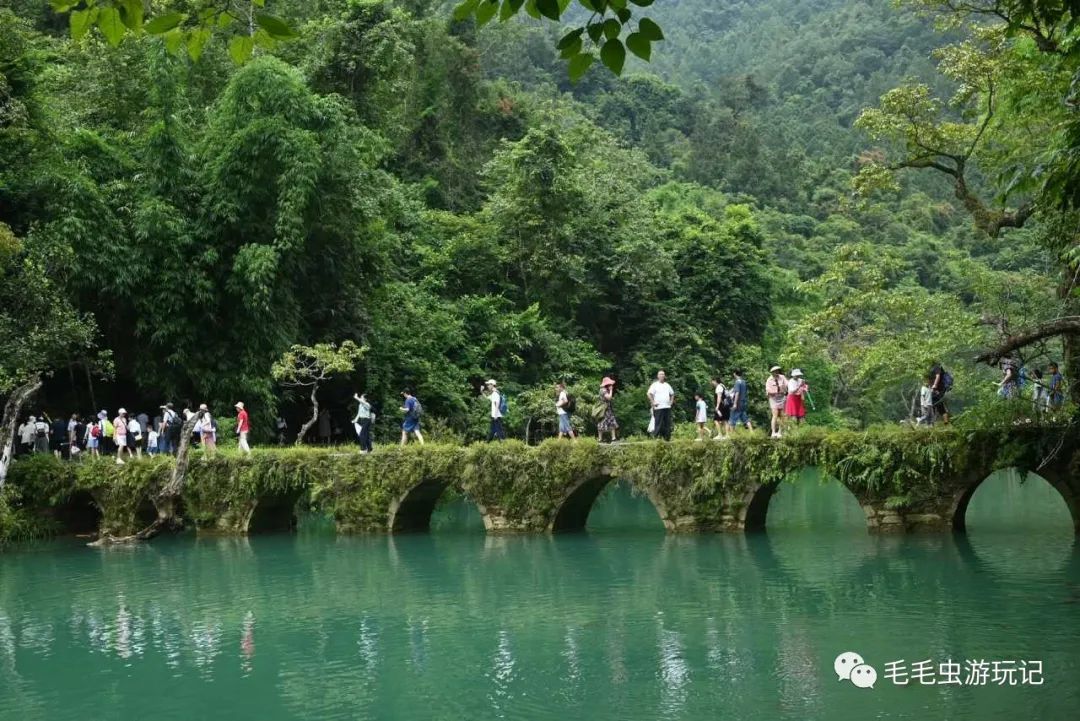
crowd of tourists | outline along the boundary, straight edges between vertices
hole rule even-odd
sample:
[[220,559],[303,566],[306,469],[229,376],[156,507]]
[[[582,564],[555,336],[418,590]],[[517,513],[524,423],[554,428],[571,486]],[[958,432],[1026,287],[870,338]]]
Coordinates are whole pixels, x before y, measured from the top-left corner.
[[[207,457],[216,453],[218,428],[217,421],[205,403],[194,410],[187,408],[177,411],[171,402],[160,406],[157,414],[152,418],[145,412],[131,414],[124,408],[119,408],[114,417],[106,409],[94,414],[73,414],[67,419],[60,418],[52,419],[44,412],[39,416],[29,416],[17,429],[18,453],[25,455],[36,453],[52,453],[59,457],[77,458],[84,454],[94,457],[114,457],[117,464],[125,464],[125,458],[136,458],[144,455],[175,454],[180,446],[185,422],[194,418],[190,442],[201,446]],[[234,405],[237,414],[235,429],[240,451],[249,455],[250,419],[242,401]]]
[[[728,439],[730,431],[739,428],[754,429],[749,414],[749,385],[740,369],[736,369],[729,387],[719,375],[710,381],[711,391],[700,390],[694,393],[694,419],[698,441]],[[771,415],[771,433],[774,438],[781,437],[787,422],[801,423],[805,417],[807,404],[813,404],[809,386],[800,368],[793,369],[789,378],[784,375],[780,366],[773,366],[764,384]],[[660,370],[645,394],[650,414],[648,433],[655,438],[670,440],[673,432],[673,409],[676,405],[677,394],[668,381],[664,370]],[[596,425],[598,441],[617,442],[620,425],[614,410],[616,382],[610,375],[601,380],[596,403],[590,411]],[[577,434],[573,426],[572,418],[577,409],[577,399],[569,392],[565,383],[560,382],[555,385],[555,408],[558,437],[576,440]],[[503,422],[508,406],[506,396],[499,391],[497,381],[492,379],[486,382],[483,391],[490,401],[489,442],[506,438]]]
[[[172,403],[164,403],[152,419],[146,412],[131,414],[121,407],[113,417],[105,410],[91,415],[52,419],[46,414],[28,417],[17,429],[18,453],[53,453],[59,457],[76,457],[84,453],[94,456],[114,456],[118,465],[127,457],[177,453],[185,422],[195,418],[190,442],[201,446],[206,456],[212,456],[217,448],[218,423],[206,404],[176,411]],[[735,370],[729,384],[719,376],[710,379],[711,388],[693,393],[693,417],[697,441],[726,440],[736,428],[754,429],[749,413],[750,387],[742,369]],[[802,370],[795,368],[787,376],[779,365],[773,365],[763,382],[771,438],[780,438],[789,426],[801,424],[814,402]],[[1005,361],[997,393],[1004,399],[1018,399],[1028,387],[1037,411],[1061,409],[1065,398],[1063,378],[1056,363],[1029,371],[1014,361]],[[936,362],[921,382],[917,425],[949,424],[948,395],[954,385],[952,375]],[[647,432],[656,439],[670,440],[673,432],[673,412],[678,396],[661,369],[644,395],[650,415]],[[596,426],[597,440],[618,442],[620,426],[614,407],[617,383],[611,376],[603,377],[590,414]],[[508,397],[491,378],[480,388],[489,403],[489,442],[507,439],[504,420],[509,411]],[[412,440],[423,445],[422,420],[423,406],[412,389],[402,390],[400,445],[405,445]],[[572,418],[577,411],[577,401],[564,382],[557,383],[553,391],[558,438],[578,439]],[[375,409],[365,394],[356,393],[357,410],[352,423],[361,453],[372,452]],[[235,429],[241,453],[250,454],[251,423],[243,402],[237,402]],[[279,416],[276,424],[279,443],[283,443],[287,422]],[[328,427],[323,435],[329,443],[329,414],[324,411],[318,419]]]

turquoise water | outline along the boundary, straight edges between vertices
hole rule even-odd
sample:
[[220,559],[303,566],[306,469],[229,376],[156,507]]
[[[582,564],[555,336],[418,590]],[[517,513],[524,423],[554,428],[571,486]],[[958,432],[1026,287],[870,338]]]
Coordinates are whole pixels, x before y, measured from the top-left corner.
[[[667,537],[649,503],[619,487],[602,495],[584,534],[549,537],[488,537],[479,532],[479,515],[463,501],[440,509],[430,536],[335,538],[309,523],[301,534],[243,539],[171,538],[133,548],[89,549],[71,540],[0,553],[0,719],[663,719],[972,719],[1069,719],[1080,707],[1080,563],[1064,505],[1044,481],[1003,476],[984,483],[969,508],[969,534],[892,538],[867,536],[858,504],[838,485],[786,485],[773,498],[766,535]],[[1044,683],[1040,686],[895,685],[882,676],[886,662],[949,659],[1042,660]],[[858,651],[880,674],[873,690],[837,680],[832,660],[843,651]]]

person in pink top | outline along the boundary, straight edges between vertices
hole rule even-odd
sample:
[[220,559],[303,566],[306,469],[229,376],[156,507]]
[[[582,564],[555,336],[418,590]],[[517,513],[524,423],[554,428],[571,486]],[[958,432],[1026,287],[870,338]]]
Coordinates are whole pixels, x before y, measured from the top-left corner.
[[787,396],[788,386],[788,380],[783,374],[780,366],[773,366],[770,370],[770,375],[766,381],[765,387],[771,411],[771,420],[772,438],[781,438],[781,428]]
[[130,458],[133,454],[128,442],[128,422],[126,410],[123,408],[119,408],[118,415],[113,421],[114,431],[113,439],[117,449],[116,463],[121,465],[125,463],[121,458],[126,450]]
[[251,455],[251,450],[248,443],[248,439],[250,430],[250,424],[248,412],[245,409],[244,402],[238,402],[234,405],[237,411],[236,430],[239,438],[238,445],[240,451],[247,455]]

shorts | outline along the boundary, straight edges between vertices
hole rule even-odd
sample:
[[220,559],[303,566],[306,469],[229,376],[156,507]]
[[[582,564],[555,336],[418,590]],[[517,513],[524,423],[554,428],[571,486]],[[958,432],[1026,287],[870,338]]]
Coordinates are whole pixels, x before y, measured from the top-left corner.
[[730,412],[729,423],[732,427],[739,426],[745,426],[749,424],[749,418],[746,409],[734,409]]
[[786,402],[786,396],[769,396],[769,403],[772,410],[777,410],[784,411],[785,406]]
[[402,430],[407,433],[419,431],[420,429],[420,419],[407,416],[402,424]]
[[568,434],[572,432],[572,426],[569,414],[558,414],[559,426],[559,432]]
[[945,414],[949,412],[945,400],[945,393],[934,391],[932,395],[933,401],[933,408],[936,413],[941,414]]
[[721,422],[726,422],[730,419],[731,412],[729,408],[723,408],[722,406],[721,410],[715,410],[714,408],[713,417],[714,421]]

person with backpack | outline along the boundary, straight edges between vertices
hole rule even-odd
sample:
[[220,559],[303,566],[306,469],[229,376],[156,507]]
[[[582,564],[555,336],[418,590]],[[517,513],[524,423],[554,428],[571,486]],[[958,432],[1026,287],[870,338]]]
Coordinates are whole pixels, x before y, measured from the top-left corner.
[[33,453],[49,453],[50,449],[49,436],[50,438],[50,428],[49,424],[46,420],[47,416],[43,413],[41,418],[36,419],[34,426],[34,440]]
[[86,427],[85,434],[85,444],[87,449],[93,457],[99,457],[104,431],[103,424],[99,414],[97,419],[91,418]]
[[404,404],[400,409],[404,415],[400,445],[405,446],[408,442],[409,433],[412,433],[418,442],[423,446],[424,442],[421,430],[422,405],[412,389],[405,389],[402,393]]
[[498,391],[496,380],[490,378],[485,384],[482,394],[487,396],[490,406],[489,416],[490,416],[489,432],[487,442],[506,440],[505,431],[503,427],[503,419],[508,409],[505,394]]
[[654,424],[653,436],[670,442],[672,430],[672,420],[671,411],[676,399],[676,395],[672,387],[666,382],[666,374],[664,370],[659,370],[655,380],[647,390],[647,394],[653,414]]
[[178,447],[182,430],[183,422],[179,414],[175,411],[172,403],[168,402],[159,407],[162,412],[158,437],[158,452],[162,454],[175,454]]
[[565,383],[560,381],[555,387],[557,395],[555,406],[558,423],[558,438],[569,437],[571,440],[576,441],[576,435],[573,428],[571,415],[575,409],[575,399],[567,392]]
[[953,384],[952,375],[946,371],[939,362],[935,362],[932,366],[929,376],[932,380],[930,384],[935,418],[941,418],[944,425],[949,425],[949,411],[946,401],[946,395],[951,389]]
[[616,383],[611,377],[605,376],[602,380],[599,395],[599,402],[603,412],[597,423],[598,442],[602,442],[604,433],[609,433],[611,442],[616,444],[619,425],[613,409],[613,396]]
[[715,429],[713,440],[723,440],[727,438],[727,428],[731,413],[731,396],[719,376],[711,378],[714,398],[713,418]]

